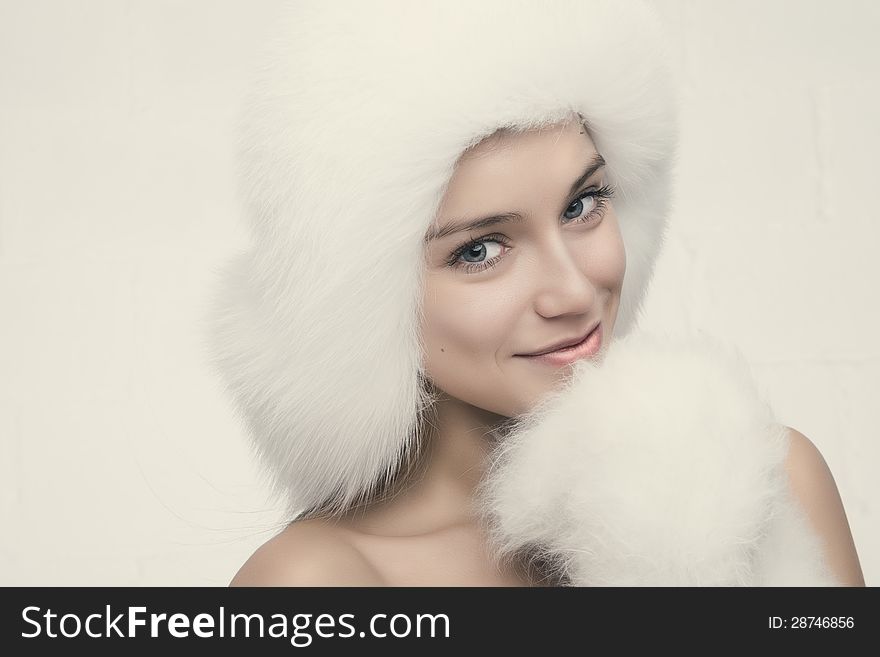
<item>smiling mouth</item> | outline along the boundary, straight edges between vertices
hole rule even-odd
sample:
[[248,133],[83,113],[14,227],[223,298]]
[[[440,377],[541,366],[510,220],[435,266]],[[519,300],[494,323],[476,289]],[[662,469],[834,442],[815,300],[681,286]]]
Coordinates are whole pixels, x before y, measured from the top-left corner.
[[562,350],[571,348],[581,344],[592,335],[595,330],[600,326],[601,322],[597,322],[590,331],[585,334],[582,334],[581,337],[570,341],[562,342],[559,346],[545,349],[541,351],[525,354],[516,354],[523,356],[537,356]]
[[596,355],[601,348],[603,340],[601,323],[599,323],[581,342],[541,354],[531,355],[518,355],[518,357],[525,358],[541,363],[558,367],[570,364],[580,359]]

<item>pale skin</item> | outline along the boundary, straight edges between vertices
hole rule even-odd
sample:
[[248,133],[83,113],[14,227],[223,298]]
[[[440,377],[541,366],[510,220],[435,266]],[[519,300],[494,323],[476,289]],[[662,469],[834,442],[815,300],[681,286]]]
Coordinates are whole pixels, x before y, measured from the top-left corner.
[[[544,393],[560,383],[563,369],[536,366],[516,355],[532,352],[601,321],[606,341],[612,337],[627,261],[612,198],[601,198],[605,169],[589,135],[577,120],[523,133],[499,132],[461,156],[431,228],[461,227],[470,220],[517,211],[523,220],[456,232],[426,241],[426,279],[422,330],[426,370],[440,395],[433,437],[423,476],[395,496],[335,520],[314,519],[295,522],[259,548],[234,576],[231,586],[543,586],[537,574],[492,560],[470,502],[486,468],[489,446],[484,432],[502,420],[525,411]],[[818,448],[800,432],[790,428],[790,448],[786,463],[792,491],[822,542],[828,564],[839,581],[846,586],[865,586],[860,565],[838,488]]]

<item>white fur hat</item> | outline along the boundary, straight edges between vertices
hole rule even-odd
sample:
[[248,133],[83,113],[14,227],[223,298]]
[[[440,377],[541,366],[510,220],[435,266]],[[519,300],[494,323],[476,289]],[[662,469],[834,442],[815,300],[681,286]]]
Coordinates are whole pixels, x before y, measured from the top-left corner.
[[517,130],[547,126],[580,113],[605,161],[628,261],[615,332],[625,336],[634,326],[662,243],[669,207],[676,127],[676,100],[659,23],[649,6],[624,0],[487,1],[401,0],[335,2],[311,0],[292,3],[280,22],[242,116],[240,178],[252,245],[226,267],[205,323],[212,361],[225,381],[275,487],[295,514],[305,510],[342,511],[389,483],[420,438],[421,417],[433,399],[424,386],[419,332],[424,238],[461,152],[502,127]]

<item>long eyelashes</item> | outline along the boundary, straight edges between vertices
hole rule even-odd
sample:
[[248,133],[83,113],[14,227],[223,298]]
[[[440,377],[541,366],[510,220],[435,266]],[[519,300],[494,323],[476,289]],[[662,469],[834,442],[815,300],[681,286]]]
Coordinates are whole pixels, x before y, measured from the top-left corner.
[[503,235],[497,234],[490,234],[477,239],[469,241],[454,250],[447,262],[450,267],[463,270],[470,273],[487,269],[495,265],[503,256],[499,255],[479,263],[475,263],[461,262],[459,259],[468,251],[476,249],[482,245],[485,249],[485,243],[495,242],[505,247],[509,246],[509,243]]
[[[464,242],[455,248],[446,262],[447,266],[469,273],[476,273],[493,267],[505,256],[500,253],[496,256],[478,263],[470,263],[459,260],[467,251],[486,250],[485,243],[496,243],[505,248],[510,245],[505,236],[496,233],[487,235]],[[615,190],[613,186],[606,185],[598,189],[585,191],[575,197],[568,207],[572,208],[575,204],[589,198],[594,199],[594,207],[584,215],[567,223],[592,223],[603,217],[607,209],[608,201],[613,197]]]

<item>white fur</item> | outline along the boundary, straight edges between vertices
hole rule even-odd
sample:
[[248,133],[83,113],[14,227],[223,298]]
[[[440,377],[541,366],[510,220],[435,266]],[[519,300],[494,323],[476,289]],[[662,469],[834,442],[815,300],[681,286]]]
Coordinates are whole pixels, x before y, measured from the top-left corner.
[[616,333],[623,335],[635,324],[665,231],[676,126],[675,100],[656,17],[641,3],[619,0],[511,1],[390,0],[379,2],[308,0],[291,4],[268,51],[241,121],[241,190],[252,239],[250,247],[225,268],[205,324],[212,362],[223,378],[275,486],[294,513],[319,504],[342,510],[396,471],[404,454],[418,444],[418,416],[431,401],[419,383],[422,365],[417,322],[420,313],[423,239],[460,153],[500,127],[529,128],[556,122],[578,112],[587,120],[597,147],[608,163],[608,180],[618,188],[615,204],[627,252],[627,268]]
[[788,447],[787,431],[775,418],[754,382],[748,364],[736,348],[699,333],[685,338],[635,332],[612,343],[597,362],[580,361],[567,385],[548,396],[527,415],[519,417],[499,439],[491,467],[476,502],[485,520],[498,557],[523,549],[543,551],[573,585],[727,586],[736,585],[833,585],[816,540],[790,493],[784,462]]

